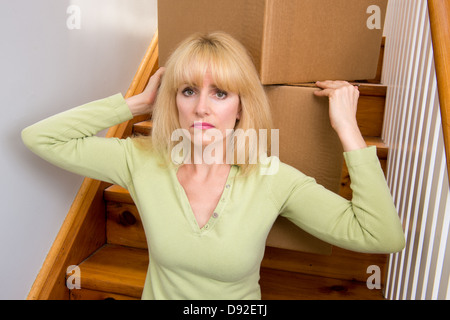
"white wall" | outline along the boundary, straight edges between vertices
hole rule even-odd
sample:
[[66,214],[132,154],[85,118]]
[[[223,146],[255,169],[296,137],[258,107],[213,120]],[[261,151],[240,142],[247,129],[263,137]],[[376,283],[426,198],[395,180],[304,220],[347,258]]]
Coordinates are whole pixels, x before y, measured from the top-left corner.
[[[157,0],[15,0],[1,3],[0,18],[1,57],[0,61],[2,102],[0,165],[1,175],[0,244],[0,299],[25,299],[82,182],[82,178],[56,168],[39,159],[26,149],[21,142],[20,133],[23,128],[48,116],[86,102],[120,92],[125,94],[157,27]],[[77,5],[80,9],[80,29],[69,30],[66,23],[71,15],[66,12],[69,5]]]
[[388,181],[405,230],[406,248],[400,253],[391,256],[386,285],[386,297],[390,299],[450,299],[450,236],[449,232],[450,220],[450,197],[439,102],[427,4],[427,0],[390,0],[385,29],[386,40],[385,61],[383,68],[383,83],[388,86],[384,138],[390,148],[388,163]]

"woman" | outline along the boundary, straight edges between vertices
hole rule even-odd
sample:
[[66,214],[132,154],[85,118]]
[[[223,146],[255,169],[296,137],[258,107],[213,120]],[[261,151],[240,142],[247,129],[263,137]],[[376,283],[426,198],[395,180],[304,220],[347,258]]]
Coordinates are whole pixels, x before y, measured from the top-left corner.
[[[269,105],[251,60],[242,46],[234,39],[223,33],[194,36],[185,41],[173,54],[165,68],[157,71],[143,92],[126,100],[119,94],[81,106],[52,117],[25,129],[22,134],[25,144],[40,156],[57,165],[82,175],[120,185],[128,189],[138,208],[147,237],[150,261],[142,299],[260,299],[259,270],[264,251],[266,238],[277,216],[281,215],[318,238],[349,250],[383,253],[400,251],[404,246],[404,234],[374,148],[367,148],[356,123],[357,89],[345,82],[326,81],[316,83],[321,89],[315,95],[329,97],[331,123],[341,140],[354,191],[352,201],[348,201],[327,190],[297,170],[280,162],[277,157],[265,157],[268,149],[251,143],[235,143],[233,137],[238,129],[248,130],[271,129]],[[153,112],[154,127],[151,138],[106,139],[94,136],[97,132],[137,116]],[[212,145],[222,161],[199,161]],[[245,163],[230,162],[226,155],[231,148],[233,156],[246,149]],[[177,148],[180,141],[188,141],[189,153]],[[276,169],[268,174],[263,169],[275,165]],[[257,154],[258,162],[251,161],[249,154]],[[182,135],[172,135],[180,129]]]

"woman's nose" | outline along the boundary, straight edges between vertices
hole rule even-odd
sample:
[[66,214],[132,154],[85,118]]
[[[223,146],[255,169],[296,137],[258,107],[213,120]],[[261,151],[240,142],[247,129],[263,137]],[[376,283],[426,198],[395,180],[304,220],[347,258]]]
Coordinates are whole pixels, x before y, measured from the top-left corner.
[[206,115],[208,115],[210,112],[210,108],[207,94],[202,92],[199,96],[197,103],[195,107],[195,112],[198,116],[203,117]]

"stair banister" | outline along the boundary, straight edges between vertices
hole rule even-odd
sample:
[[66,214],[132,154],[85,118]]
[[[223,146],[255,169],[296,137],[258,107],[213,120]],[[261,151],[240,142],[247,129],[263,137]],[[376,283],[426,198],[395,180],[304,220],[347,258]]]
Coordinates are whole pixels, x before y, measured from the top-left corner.
[[428,0],[428,5],[432,38],[438,88],[444,139],[447,164],[447,170],[450,178],[450,1],[446,0]]

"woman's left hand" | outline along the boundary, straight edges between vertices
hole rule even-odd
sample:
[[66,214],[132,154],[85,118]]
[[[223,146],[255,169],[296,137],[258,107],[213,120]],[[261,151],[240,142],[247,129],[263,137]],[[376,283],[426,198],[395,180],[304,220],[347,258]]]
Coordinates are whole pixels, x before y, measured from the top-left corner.
[[325,96],[329,98],[329,113],[331,125],[340,138],[345,151],[349,151],[366,147],[365,142],[360,132],[356,118],[356,114],[359,96],[359,91],[357,87],[352,85],[345,81],[319,81],[315,83],[322,90],[314,92],[316,96]]

